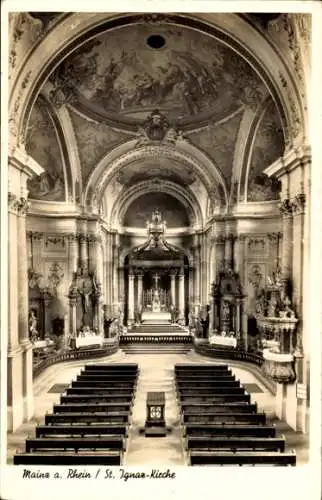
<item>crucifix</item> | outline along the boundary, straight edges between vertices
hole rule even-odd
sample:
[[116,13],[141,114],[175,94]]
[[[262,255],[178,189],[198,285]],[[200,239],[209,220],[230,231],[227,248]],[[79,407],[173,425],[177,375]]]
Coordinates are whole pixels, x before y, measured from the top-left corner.
[[156,291],[158,288],[158,282],[160,277],[158,273],[155,273],[153,277],[154,278],[155,286]]

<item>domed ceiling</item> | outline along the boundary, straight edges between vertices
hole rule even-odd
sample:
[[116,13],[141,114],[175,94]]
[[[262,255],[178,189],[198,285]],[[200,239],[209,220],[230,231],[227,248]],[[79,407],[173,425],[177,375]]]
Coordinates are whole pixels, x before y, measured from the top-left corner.
[[140,25],[133,25],[109,31],[78,49],[59,65],[49,79],[55,88],[51,91],[51,99],[57,106],[70,101],[77,108],[124,125],[129,126],[145,119],[147,115],[156,108],[181,127],[190,128],[203,121],[211,119],[217,121],[231,114],[242,106],[256,107],[267,95],[266,88],[247,62],[221,42],[210,36],[192,29],[167,25],[160,26]]
[[[263,170],[284,153],[284,139],[280,115],[267,87],[249,63],[225,43],[214,36],[191,27],[172,24],[163,21],[159,23],[136,23],[107,30],[75,50],[60,63],[49,77],[31,112],[26,140],[26,150],[46,169],[42,177],[28,183],[31,198],[43,200],[62,201],[76,193],[75,182],[80,183],[84,192],[95,168],[114,149],[138,137],[147,120],[156,110],[164,116],[170,127],[181,133],[184,140],[201,152],[213,166],[211,176],[217,170],[224,180],[227,198],[238,189],[240,201],[262,201],[279,198],[279,186],[263,174]],[[182,162],[152,155],[122,166],[115,173],[114,179],[126,189],[135,184],[150,180],[171,181],[187,189],[195,189],[196,182],[204,182],[199,174]],[[73,137],[69,150],[78,152],[73,158],[75,174],[72,186],[68,154],[64,153],[69,137]],[[70,133],[63,136],[69,126]],[[252,144],[247,150],[246,143]]]

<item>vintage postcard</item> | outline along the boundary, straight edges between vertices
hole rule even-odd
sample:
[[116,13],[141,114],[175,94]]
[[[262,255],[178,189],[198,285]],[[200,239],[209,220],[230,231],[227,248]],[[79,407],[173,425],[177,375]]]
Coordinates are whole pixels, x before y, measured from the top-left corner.
[[101,2],[8,2],[2,3],[1,278],[1,499],[14,500],[74,495],[78,498],[195,498],[199,495],[254,499],[320,498],[321,492],[321,209],[320,139],[321,135],[321,5],[317,2]]

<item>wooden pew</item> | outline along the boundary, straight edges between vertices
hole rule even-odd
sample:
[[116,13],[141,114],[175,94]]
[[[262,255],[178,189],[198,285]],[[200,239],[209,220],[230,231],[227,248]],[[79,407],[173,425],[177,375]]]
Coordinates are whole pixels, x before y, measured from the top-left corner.
[[[196,384],[195,385],[195,393],[198,393],[198,389],[205,390],[212,390],[214,395],[225,394],[244,394],[246,390],[242,387],[227,387],[217,386],[213,387],[211,384],[207,385],[206,384],[201,386],[200,387],[198,383]],[[192,387],[186,386],[187,385],[182,385],[177,387],[177,392],[181,393],[180,392],[192,390]]]
[[204,376],[194,377],[190,376],[180,377],[176,377],[175,382],[177,385],[180,384],[192,384],[199,383],[204,384],[213,383],[218,385],[219,382],[219,384],[236,381],[235,376],[231,375],[226,375],[228,376],[221,376],[223,377],[215,376]]
[[63,424],[69,423],[73,424],[74,423],[78,424],[82,423],[86,423],[90,424],[99,422],[108,424],[117,423],[129,423],[131,418],[130,412],[104,413],[97,413],[91,412],[85,413],[61,413],[49,414],[45,415],[45,425],[64,423]]
[[123,372],[138,373],[139,369],[138,364],[133,363],[123,364],[116,364],[109,363],[111,364],[91,364],[85,365],[84,370],[87,371],[91,371],[96,370],[94,371],[116,372],[120,371]]
[[[204,385],[212,384],[211,385],[211,387],[215,389],[217,387],[238,388],[242,387],[239,381],[233,380],[229,381],[216,380],[216,381],[207,379],[209,380],[204,381]],[[180,380],[175,382],[177,388],[182,387],[186,385],[190,386],[190,384],[193,385],[195,384],[184,380]]]
[[133,389],[127,389],[115,387],[103,388],[105,387],[96,387],[95,390],[91,387],[69,387],[64,391],[68,395],[77,395],[81,396],[82,395],[109,396],[114,397],[118,395],[124,397],[122,396],[133,397],[134,393]]
[[76,423],[78,424],[52,425],[38,425],[35,430],[36,437],[38,438],[48,436],[59,436],[63,435],[72,436],[80,436],[82,437],[90,435],[91,436],[107,436],[116,435],[127,436],[128,432],[128,425],[124,424],[115,424],[111,423],[107,424],[100,424],[90,425],[82,424]]
[[206,412],[223,413],[257,413],[257,403],[253,403],[251,404],[243,402],[239,403],[230,402],[224,403],[219,403],[217,404],[212,402],[192,403],[187,403],[183,402],[185,403],[181,403],[181,411],[187,412],[193,414],[197,414]]
[[224,449],[237,450],[276,451],[285,452],[285,440],[284,436],[272,438],[270,437],[266,438],[256,437],[217,437],[189,436],[186,441],[186,445],[187,449],[194,449],[215,450]]
[[43,450],[65,450],[72,449],[76,451],[76,454],[80,449],[99,450],[97,449],[114,450],[125,450],[125,442],[123,436],[111,436],[105,437],[89,437],[79,438],[61,437],[39,438],[26,439],[26,452],[28,452]]
[[133,403],[134,396],[119,396],[121,395],[108,396],[92,394],[79,395],[77,394],[73,394],[71,395],[62,395],[60,399],[62,404],[71,403],[86,403],[93,404],[94,402],[109,403],[127,403],[132,405]]
[[185,424],[183,430],[185,436],[234,436],[265,437],[276,437],[276,428],[274,425],[260,426],[254,425],[227,424],[199,424]]
[[82,380],[96,383],[97,382],[113,383],[116,382],[136,382],[137,377],[130,374],[120,375],[111,374],[105,375],[107,374],[92,375],[82,374],[77,376],[77,380]]
[[14,465],[37,465],[35,466],[50,465],[55,466],[59,465],[64,466],[73,465],[75,466],[80,465],[84,465],[88,466],[92,465],[113,466],[117,466],[122,465],[122,461],[123,453],[120,451],[114,450],[116,451],[92,452],[81,452],[76,454],[73,452],[53,452],[49,453],[44,452],[32,453],[19,453],[14,456],[13,461]]
[[123,412],[127,412],[131,413],[132,409],[131,403],[100,403],[87,403],[59,404],[53,406],[53,413],[80,413],[84,412],[89,413],[94,412],[92,413],[104,412],[107,414],[111,413]]
[[250,452],[244,451],[232,452],[222,451],[216,452],[214,451],[192,450],[189,454],[190,465],[218,465],[216,466],[225,465],[237,465],[241,466],[246,465],[264,465],[287,466],[296,466],[296,456],[295,451],[279,453],[266,451],[264,452]]
[[174,365],[175,372],[186,371],[195,370],[202,371],[215,370],[219,371],[224,370],[228,370],[230,369],[228,364],[194,364],[196,363],[189,364],[179,363]]
[[130,375],[133,377],[137,377],[139,373],[139,371],[138,370],[134,371],[124,370],[114,370],[108,369],[104,370],[92,369],[89,369],[85,370],[81,370],[80,374],[83,375],[99,376],[100,374],[101,376],[108,375]]
[[[215,394],[211,392],[211,393],[207,395],[209,399],[205,401],[220,403],[233,402],[246,402],[250,403],[250,394]],[[189,391],[189,393],[185,391],[180,391],[178,395],[179,397],[180,404],[184,402],[197,402],[201,401],[201,398],[206,395],[204,394],[199,395],[197,390],[193,393],[196,395],[192,395]]]
[[241,423],[255,425],[262,425],[266,424],[266,417],[264,413],[242,413],[238,414],[230,413],[199,413],[199,414],[183,412],[182,417],[183,423],[215,423],[213,424],[222,423]]
[[108,389],[113,386],[115,388],[126,389],[132,391],[134,391],[135,387],[135,382],[125,381],[124,382],[120,381],[109,382],[103,381],[92,382],[88,381],[80,380],[82,381],[76,380],[78,381],[72,381],[71,386],[72,387],[78,388],[85,387],[89,388],[93,391],[94,388],[96,393],[96,389],[104,388]]

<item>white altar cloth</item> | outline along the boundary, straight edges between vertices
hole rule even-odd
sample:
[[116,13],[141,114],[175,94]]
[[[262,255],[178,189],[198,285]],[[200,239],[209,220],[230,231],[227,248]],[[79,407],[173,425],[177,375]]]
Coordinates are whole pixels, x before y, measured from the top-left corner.
[[38,340],[40,341],[35,341],[33,345],[33,349],[41,349],[52,346],[55,343],[51,340]]
[[94,345],[98,345],[102,346],[103,344],[103,337],[100,335],[93,335],[95,336],[87,335],[89,336],[81,337],[77,337],[76,340],[76,348]]
[[218,335],[212,335],[209,339],[209,343],[212,344],[218,345],[229,346],[236,348],[237,346],[237,339],[233,337],[226,337]]

